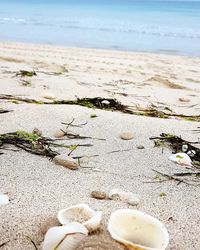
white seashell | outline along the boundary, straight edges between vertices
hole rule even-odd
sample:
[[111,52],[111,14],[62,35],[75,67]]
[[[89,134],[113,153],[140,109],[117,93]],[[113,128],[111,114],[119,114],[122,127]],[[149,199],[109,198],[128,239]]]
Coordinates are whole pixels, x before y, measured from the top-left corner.
[[60,210],[58,213],[58,218],[59,222],[63,225],[66,225],[74,221],[78,222],[85,226],[88,230],[90,232],[97,230],[100,226],[102,216],[102,212],[98,211],[97,212],[92,209],[86,204],[78,204],[78,205],[70,207],[66,209]]
[[180,165],[187,166],[192,166],[192,161],[189,156],[185,153],[176,153],[178,154],[173,154],[169,157],[169,161],[170,160]]
[[195,150],[191,150],[186,153],[191,157],[194,157],[196,153]]
[[185,152],[188,150],[188,145],[182,145],[182,151]]
[[131,193],[133,192],[128,192],[118,189],[112,189],[109,193],[109,198],[113,200],[117,200],[124,201],[131,205],[138,205],[140,201],[139,196],[135,194]]
[[9,199],[8,195],[2,194],[0,194],[0,207],[1,205],[5,205],[9,204]]
[[129,209],[120,209],[111,214],[108,225],[108,230],[113,238],[118,241],[124,244],[127,248],[131,250],[135,249],[146,250],[165,250],[169,242],[169,236],[167,230],[163,224],[157,219],[147,214],[140,211]]
[[46,233],[43,245],[43,250],[75,250],[81,241],[88,235],[88,231],[84,226],[79,223],[75,222],[74,222],[65,226],[55,227],[50,228]]
[[105,105],[109,105],[111,103],[107,100],[103,100],[101,103]]

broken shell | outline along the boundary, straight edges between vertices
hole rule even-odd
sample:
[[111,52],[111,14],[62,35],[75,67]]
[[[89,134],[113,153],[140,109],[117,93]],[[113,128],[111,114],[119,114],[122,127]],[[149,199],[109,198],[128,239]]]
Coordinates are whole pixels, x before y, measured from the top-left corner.
[[65,132],[64,131],[60,129],[61,130],[59,130],[54,133],[54,137],[57,138],[61,138],[65,136]]
[[8,195],[2,194],[0,194],[0,205],[5,205],[9,204],[9,199]]
[[169,161],[170,160],[180,165],[187,166],[192,166],[192,161],[189,156],[185,153],[176,153],[178,154],[173,154],[169,157]]
[[100,226],[102,214],[102,212],[98,211],[97,212],[92,209],[86,204],[80,204],[61,210],[58,213],[58,218],[59,222],[63,225],[66,225],[74,221],[78,222],[85,226],[88,230],[90,232],[92,232],[98,229]]
[[42,250],[67,250],[75,250],[81,241],[88,235],[88,231],[87,230],[84,226],[79,223],[75,222],[74,222],[65,226],[55,227],[49,229],[45,236],[45,237]]
[[128,192],[118,189],[112,189],[109,194],[109,198],[113,200],[117,200],[124,201],[131,205],[138,205],[140,201],[139,197],[138,196],[138,195],[131,193],[133,192]]
[[182,145],[182,151],[185,152],[188,150],[188,145]]
[[79,167],[79,165],[75,162],[68,156],[64,154],[62,155],[58,155],[53,158],[53,161],[57,164],[63,166],[72,170],[77,170]]
[[97,191],[92,191],[91,193],[91,197],[97,199],[106,199],[107,196],[105,192]]
[[147,214],[140,211],[129,209],[120,209],[111,214],[108,225],[108,230],[113,238],[118,241],[124,244],[127,248],[131,250],[135,249],[142,250],[165,250],[169,242],[169,236],[167,230],[163,224],[157,219]]
[[178,99],[180,100],[178,101],[183,102],[190,102],[190,99],[182,97]]

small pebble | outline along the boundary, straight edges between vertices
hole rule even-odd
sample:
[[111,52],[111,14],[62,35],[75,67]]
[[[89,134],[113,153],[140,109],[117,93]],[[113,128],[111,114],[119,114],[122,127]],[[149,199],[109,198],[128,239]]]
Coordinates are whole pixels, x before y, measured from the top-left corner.
[[48,230],[52,227],[60,226],[60,225],[59,221],[55,218],[48,218],[48,219],[41,223],[40,230],[42,235],[44,236]]
[[109,198],[116,201],[123,201],[128,203],[129,204],[134,206],[139,204],[140,200],[138,195],[128,191],[124,191],[119,189],[113,189],[111,190],[110,190],[109,194]]
[[55,96],[54,95],[50,93],[47,93],[43,95],[43,98],[51,100],[54,100],[55,98]]
[[65,136],[65,132],[60,129],[61,130],[59,130],[54,133],[54,137],[57,138],[61,138]]
[[182,97],[184,98],[179,98],[179,101],[182,102],[187,102],[185,103],[190,102],[190,99],[186,98]]
[[59,165],[63,166],[72,170],[76,170],[80,167],[79,166],[76,162],[74,162],[72,158],[68,156],[63,154],[64,155],[58,155],[53,158],[54,163],[55,163]]
[[129,132],[124,132],[120,134],[120,138],[123,140],[132,140],[134,137],[133,133]]
[[145,147],[141,145],[137,146],[137,149],[144,149]]
[[106,199],[107,196],[105,192],[97,191],[92,191],[91,193],[91,197],[97,199]]

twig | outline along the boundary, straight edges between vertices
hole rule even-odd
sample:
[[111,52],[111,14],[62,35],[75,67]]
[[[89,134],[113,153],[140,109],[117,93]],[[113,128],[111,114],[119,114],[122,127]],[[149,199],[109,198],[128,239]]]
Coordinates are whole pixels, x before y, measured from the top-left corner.
[[180,183],[184,183],[188,185],[194,186],[196,186],[183,180],[179,178],[175,177],[174,176],[159,172],[159,171],[152,169],[153,171],[159,174],[164,177],[168,178],[169,180],[173,180],[178,181],[178,186]]
[[0,244],[0,247],[2,247],[11,241],[9,240]]
[[27,236],[26,237],[33,245],[35,249],[35,250],[39,250],[38,249],[35,243],[31,238],[32,237]]
[[196,175],[200,175],[200,172],[187,172],[183,173],[175,173],[172,175],[177,176],[187,176]]

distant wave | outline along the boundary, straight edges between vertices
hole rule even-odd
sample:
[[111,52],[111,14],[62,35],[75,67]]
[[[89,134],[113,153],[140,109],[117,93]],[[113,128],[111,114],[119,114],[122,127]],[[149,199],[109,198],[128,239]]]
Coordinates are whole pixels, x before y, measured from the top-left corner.
[[135,34],[142,35],[148,35],[160,37],[188,38],[191,39],[200,39],[200,29],[196,29],[182,28],[174,26],[173,28],[165,26],[137,25],[134,26],[132,23],[126,23],[117,21],[115,22],[108,22],[97,19],[96,20],[92,19],[84,20],[85,19],[69,20],[60,20],[62,19],[47,20],[43,19],[43,20],[31,18],[27,19],[11,17],[0,17],[0,24],[11,23],[21,25],[41,26],[46,26],[58,28],[65,30],[70,29],[90,30],[94,30],[102,32],[114,32]]

